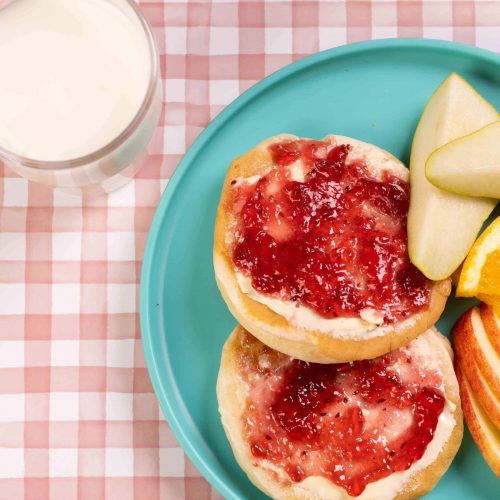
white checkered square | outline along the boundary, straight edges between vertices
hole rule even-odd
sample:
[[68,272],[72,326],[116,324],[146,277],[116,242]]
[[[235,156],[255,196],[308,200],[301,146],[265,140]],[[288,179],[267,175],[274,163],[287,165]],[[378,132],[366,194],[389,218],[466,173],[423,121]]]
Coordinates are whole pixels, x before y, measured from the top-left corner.
[[108,232],[107,237],[107,243],[108,259],[112,261],[135,261],[135,232]]
[[109,284],[107,288],[108,304],[108,313],[132,313],[136,312],[136,285],[128,284]]
[[346,43],[346,29],[342,27],[319,27],[319,46],[320,50],[325,50],[334,47],[342,45]]
[[187,50],[187,32],[186,27],[170,27],[165,30],[165,38],[166,52],[169,54],[186,54]]
[[105,477],[133,477],[133,449],[129,448],[106,448],[105,453]]
[[26,256],[26,234],[23,232],[0,232],[0,260],[5,261],[24,261]]
[[24,474],[24,450],[21,448],[6,448],[2,447],[0,450],[1,463],[0,470],[0,479],[6,479],[23,478]]
[[427,27],[423,26],[423,34],[425,38],[437,39],[442,40],[446,40],[450,41],[453,40],[453,29],[450,27]]
[[80,304],[80,284],[63,283],[65,284],[52,284],[52,314],[75,314],[79,312]]
[[375,39],[396,38],[397,38],[397,28],[395,27],[389,27],[383,26],[385,27],[373,27],[372,30],[372,38]]
[[476,27],[476,42],[479,47],[483,48],[497,52],[500,50],[500,27]]
[[106,352],[107,354],[106,364],[110,367],[123,368],[134,368],[134,360],[135,340],[131,339],[121,339],[119,340],[108,340]]
[[82,236],[81,232],[65,232],[63,233],[52,233],[52,250],[53,260],[58,261],[81,261],[81,254]]
[[78,463],[78,450],[73,448],[68,449],[49,449],[49,474],[53,477],[73,477],[77,475]]
[[[25,398],[24,394],[0,394],[0,422],[18,422],[24,420],[24,414]],[[2,468],[0,466],[0,471]]]
[[23,341],[0,341],[0,368],[9,368],[24,367],[24,351],[25,353],[24,345],[25,345]]
[[10,315],[15,314],[23,314],[25,311],[25,283],[0,283],[0,314]]
[[79,350],[80,342],[76,340],[51,340],[51,366],[79,366]]
[[77,421],[79,414],[79,393],[75,392],[51,392],[50,396],[49,417],[51,421]]
[[122,393],[108,392],[106,399],[106,420],[133,420],[133,394],[129,393]]
[[3,177],[3,205],[6,207],[24,207],[27,205],[28,197],[28,183],[27,179],[15,177],[16,178]]
[[114,191],[108,195],[108,206],[113,207],[129,207],[134,206],[135,202],[135,182],[129,182],[116,191]]
[[211,80],[209,89],[210,95],[210,103],[213,105],[224,105],[228,104],[239,96],[239,81],[235,80]]
[[265,48],[267,53],[272,54],[286,54],[291,53],[292,49],[292,30],[289,28],[278,28],[275,27],[271,28],[267,28],[265,31]]
[[184,154],[186,145],[186,126],[174,125],[176,126],[164,126],[164,149],[166,154]]
[[177,102],[184,103],[186,96],[186,84],[185,80],[181,79],[166,79],[165,84],[165,98],[166,102]]

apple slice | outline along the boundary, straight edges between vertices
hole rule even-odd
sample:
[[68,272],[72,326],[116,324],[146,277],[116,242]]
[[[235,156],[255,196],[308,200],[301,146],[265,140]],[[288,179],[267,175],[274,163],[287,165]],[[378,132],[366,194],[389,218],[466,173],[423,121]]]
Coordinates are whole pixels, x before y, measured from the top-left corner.
[[453,329],[453,339],[456,350],[460,353],[460,357],[467,363],[474,361],[497,399],[500,399],[500,358],[489,340],[481,320],[481,316],[477,307],[473,307],[464,313]]
[[441,190],[429,182],[425,175],[425,164],[431,153],[436,149],[459,137],[469,134],[499,119],[499,115],[493,107],[485,100],[464,80],[456,74],[451,74],[434,93],[424,110],[416,130],[412,147],[410,165],[411,197],[408,219],[408,238],[409,254],[412,261],[427,277],[433,280],[441,280],[450,276],[462,262],[470,249],[483,223],[494,208],[496,201],[490,199],[466,197]]
[[454,140],[434,151],[427,160],[425,170],[427,179],[438,188],[455,193],[468,196],[500,198],[500,121],[496,121],[466,136]]
[[487,333],[491,343],[494,347],[499,357],[500,355],[500,318],[495,307],[488,304],[483,303],[480,308],[480,312],[484,327]]
[[500,400],[498,399],[490,388],[486,380],[479,369],[477,363],[474,362],[468,365],[464,364],[461,365],[464,371],[472,389],[480,404],[494,424],[500,429]]
[[459,364],[456,364],[456,370],[457,378],[459,382],[462,407],[465,418],[470,431],[473,438],[487,462],[495,474],[500,478],[500,431],[493,423],[481,407],[476,398],[468,382],[461,369]]
[[490,388],[488,383],[482,374],[473,356],[467,349],[467,344],[460,340],[460,338],[455,337],[455,355],[457,363],[459,363],[478,401],[489,417],[496,426],[500,428],[500,401]]

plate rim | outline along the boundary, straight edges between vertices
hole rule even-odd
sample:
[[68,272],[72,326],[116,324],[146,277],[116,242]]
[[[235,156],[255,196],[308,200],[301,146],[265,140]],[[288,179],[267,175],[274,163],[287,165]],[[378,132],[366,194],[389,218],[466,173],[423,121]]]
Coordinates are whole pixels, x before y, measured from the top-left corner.
[[161,225],[177,187],[182,180],[190,165],[192,160],[223,124],[255,97],[276,83],[308,68],[327,60],[368,51],[384,49],[412,49],[416,47],[437,50],[443,52],[464,54],[471,57],[482,59],[496,65],[500,65],[500,56],[493,51],[456,42],[423,38],[391,38],[388,39],[369,40],[348,44],[318,52],[291,63],[267,76],[253,85],[224,108],[207,126],[188,149],[182,158],[169,181],[156,209],[149,231],[143,257],[139,291],[139,306],[141,336],[146,363],[153,388],[163,414],[181,447],[206,480],[221,494],[226,498],[239,498],[238,494],[224,482],[200,453],[192,438],[187,435],[175,407],[176,398],[179,394],[177,383],[167,385],[163,383],[157,362],[158,353],[154,351],[152,343],[153,331],[151,324],[151,312],[158,310],[152,306],[150,288],[153,265]]

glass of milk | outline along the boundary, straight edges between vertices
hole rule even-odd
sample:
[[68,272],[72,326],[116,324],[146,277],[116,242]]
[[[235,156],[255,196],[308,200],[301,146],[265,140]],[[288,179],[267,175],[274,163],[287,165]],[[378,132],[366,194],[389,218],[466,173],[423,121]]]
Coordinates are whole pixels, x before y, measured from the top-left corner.
[[128,182],[147,159],[147,147],[153,137],[160,114],[162,98],[158,53],[150,27],[134,0],[0,0],[0,160],[20,174],[32,180],[76,194],[109,192]]

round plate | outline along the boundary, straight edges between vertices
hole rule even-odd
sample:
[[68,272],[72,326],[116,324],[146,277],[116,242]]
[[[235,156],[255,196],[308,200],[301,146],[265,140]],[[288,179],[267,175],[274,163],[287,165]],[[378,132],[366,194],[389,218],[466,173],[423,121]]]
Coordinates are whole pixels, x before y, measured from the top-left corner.
[[[366,42],[340,47],[301,60],[277,72],[251,88],[223,111],[201,135],[182,160],[161,200],[152,225],[144,258],[141,288],[141,323],[145,354],[153,385],[164,413],[178,439],[191,459],[205,477],[227,498],[267,498],[252,485],[236,463],[219,420],[215,389],[222,345],[235,324],[217,289],[212,266],[213,227],[223,180],[231,160],[267,137],[283,132],[320,139],[330,132],[350,136],[381,146],[407,163],[415,126],[428,99],[443,79],[451,72],[458,72],[495,106],[500,108],[500,58],[495,54],[475,48],[440,41],[403,39]],[[497,480],[467,433],[461,450],[451,467],[428,498],[489,499],[498,488]],[[456,318],[470,305],[471,301],[451,299],[438,326],[447,334]]]

